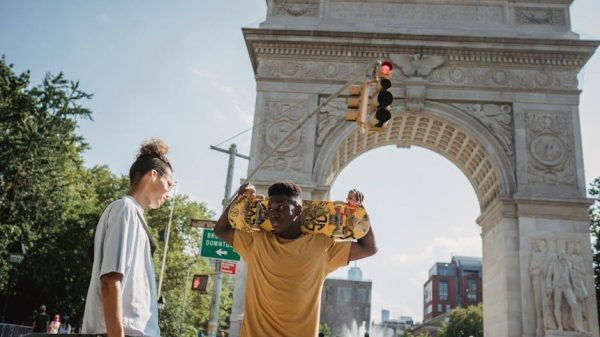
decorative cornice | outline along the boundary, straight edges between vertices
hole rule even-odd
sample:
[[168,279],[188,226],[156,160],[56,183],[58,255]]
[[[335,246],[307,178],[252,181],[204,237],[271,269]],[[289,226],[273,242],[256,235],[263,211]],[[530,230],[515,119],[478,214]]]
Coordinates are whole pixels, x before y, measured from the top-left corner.
[[536,66],[576,67],[581,68],[593,54],[600,41],[567,39],[563,40],[549,39],[449,36],[409,35],[403,34],[357,33],[317,31],[258,29],[243,28],[243,30],[254,68],[256,70],[258,56],[286,56],[320,58],[385,58],[392,54],[425,54],[445,56],[449,61],[490,64],[512,64]]

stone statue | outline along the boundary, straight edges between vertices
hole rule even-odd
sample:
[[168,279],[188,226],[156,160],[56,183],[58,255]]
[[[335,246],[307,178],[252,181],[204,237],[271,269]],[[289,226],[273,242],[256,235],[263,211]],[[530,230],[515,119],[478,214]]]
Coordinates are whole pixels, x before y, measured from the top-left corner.
[[558,259],[553,261],[548,268],[546,279],[546,288],[548,296],[552,295],[554,300],[554,317],[559,331],[563,331],[564,324],[562,318],[562,302],[563,296],[567,301],[568,305],[570,306],[572,318],[575,326],[575,331],[579,332],[583,332],[581,309],[577,304],[574,292],[574,283],[571,264],[568,260],[565,251],[563,250],[558,253]]
[[530,262],[529,270],[533,291],[535,315],[536,335],[539,336],[543,336],[544,329],[547,325],[544,321],[544,308],[548,306],[545,287],[545,280],[548,263],[548,256],[546,243],[545,239],[535,240],[534,243],[535,249]]
[[585,285],[585,279],[586,273],[584,260],[581,254],[581,246],[580,242],[570,242],[568,247],[569,261],[571,263],[574,286],[574,292],[577,303],[582,309],[582,319],[584,328],[588,326],[589,310],[586,301],[589,295]]

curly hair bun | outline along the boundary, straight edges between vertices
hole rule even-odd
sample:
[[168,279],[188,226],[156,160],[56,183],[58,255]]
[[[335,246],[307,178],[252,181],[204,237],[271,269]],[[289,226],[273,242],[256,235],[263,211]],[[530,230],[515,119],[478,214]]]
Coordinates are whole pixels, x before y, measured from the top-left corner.
[[147,155],[155,157],[163,157],[167,154],[169,149],[167,145],[161,139],[155,138],[149,141],[142,144],[139,153],[137,157]]

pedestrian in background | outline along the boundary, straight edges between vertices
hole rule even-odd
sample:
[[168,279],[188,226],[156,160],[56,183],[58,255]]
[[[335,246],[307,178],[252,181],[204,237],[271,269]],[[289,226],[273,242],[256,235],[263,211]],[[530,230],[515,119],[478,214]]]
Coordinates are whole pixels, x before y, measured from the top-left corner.
[[61,319],[61,323],[58,330],[58,334],[70,334],[71,332],[71,326],[69,323],[69,316],[67,315],[63,315],[63,316]]
[[49,323],[49,317],[46,313],[46,307],[45,305],[41,305],[39,309],[39,312],[34,319],[32,327],[32,332],[43,332],[41,333],[47,332],[47,328]]
[[130,187],[127,195],[109,205],[103,213],[97,225],[94,243],[94,259],[90,283],[87,295],[81,332],[85,334],[105,334],[109,337],[139,336],[160,337],[158,322],[157,293],[152,255],[156,247],[144,217],[144,210],[148,208],[157,209],[166,201],[168,192],[173,188],[172,166],[165,156],[169,149],[161,140],[155,139],[142,145],[136,159],[129,170]]
[[60,315],[56,314],[55,314],[52,321],[49,323],[47,331],[50,334],[57,334],[60,326]]

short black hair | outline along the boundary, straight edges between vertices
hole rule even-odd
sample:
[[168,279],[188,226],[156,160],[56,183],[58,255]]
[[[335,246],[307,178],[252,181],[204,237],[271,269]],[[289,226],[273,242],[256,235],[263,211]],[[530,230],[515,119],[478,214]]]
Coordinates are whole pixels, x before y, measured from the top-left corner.
[[302,201],[301,197],[302,191],[300,186],[294,183],[290,182],[278,182],[271,185],[268,190],[268,197],[277,196],[285,196],[289,198],[293,202],[297,204],[295,205],[300,205]]

